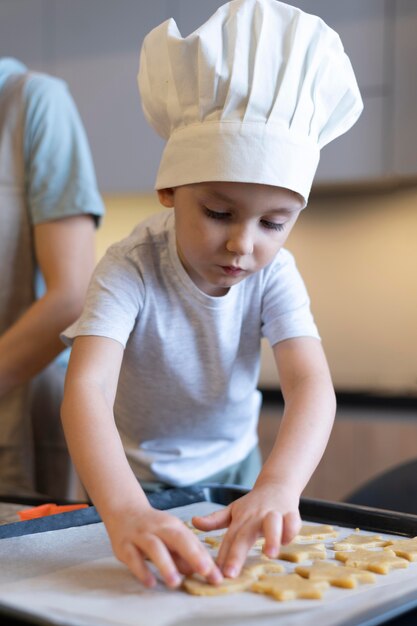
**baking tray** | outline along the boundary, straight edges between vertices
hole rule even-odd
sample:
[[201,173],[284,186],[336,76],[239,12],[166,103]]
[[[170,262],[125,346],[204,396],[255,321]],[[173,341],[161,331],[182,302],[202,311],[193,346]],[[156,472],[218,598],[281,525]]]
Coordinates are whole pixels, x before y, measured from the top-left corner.
[[[406,514],[363,506],[302,498],[300,504],[300,512],[304,521],[332,524],[371,531],[394,534],[404,537],[417,536],[417,515]],[[164,510],[204,501],[227,505],[246,493],[246,489],[232,485],[209,484],[204,486],[174,489],[148,494],[149,502],[156,508]],[[381,624],[388,626],[417,626],[417,592],[402,595],[397,601],[386,601],[381,597],[381,604],[353,618],[348,616],[339,622],[337,626],[377,626]],[[88,525],[102,522],[94,506],[87,508],[37,519],[0,526],[0,539]],[[0,624],[5,623],[15,626],[32,625],[55,626],[56,622],[45,620],[24,611],[12,609],[0,603]],[[42,504],[41,499],[36,501],[9,497],[7,501],[22,504]],[[199,626],[204,626],[204,621],[199,620]],[[283,624],[279,618],[276,624]],[[223,625],[229,624],[228,619]]]

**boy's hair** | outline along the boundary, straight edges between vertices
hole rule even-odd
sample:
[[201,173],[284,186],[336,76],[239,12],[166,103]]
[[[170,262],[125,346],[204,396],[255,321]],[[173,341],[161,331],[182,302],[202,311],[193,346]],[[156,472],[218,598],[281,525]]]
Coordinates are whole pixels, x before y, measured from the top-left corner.
[[300,194],[306,203],[323,146],[350,128],[361,114],[363,104],[352,68],[338,35],[319,18],[276,0],[235,0],[220,7],[208,21],[187,37],[182,37],[174,20],[170,19],[151,31],[146,37],[142,46],[138,79],[145,116],[154,129],[167,140],[156,181],[156,189],[207,181],[252,182],[284,187]]

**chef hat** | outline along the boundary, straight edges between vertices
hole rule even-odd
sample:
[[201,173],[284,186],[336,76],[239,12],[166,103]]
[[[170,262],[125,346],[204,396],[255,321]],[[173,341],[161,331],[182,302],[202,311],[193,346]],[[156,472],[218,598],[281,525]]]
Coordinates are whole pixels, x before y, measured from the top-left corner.
[[223,181],[259,183],[288,188],[299,193],[307,201],[322,147],[349,129],[360,115],[363,105],[352,67],[338,35],[319,18],[276,0],[233,0],[219,8],[209,20],[187,37],[182,37],[173,18],[166,21],[147,34],[142,47],[138,79],[144,113],[149,123],[167,142],[162,156],[155,187],[159,189],[200,182]]

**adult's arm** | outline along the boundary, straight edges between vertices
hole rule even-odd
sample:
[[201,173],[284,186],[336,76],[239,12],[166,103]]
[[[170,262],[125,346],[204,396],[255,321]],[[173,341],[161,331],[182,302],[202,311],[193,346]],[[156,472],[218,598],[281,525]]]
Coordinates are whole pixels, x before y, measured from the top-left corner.
[[0,397],[13,388],[29,380],[51,362],[65,347],[59,337],[60,333],[78,317],[81,313],[88,284],[95,262],[94,245],[95,224],[91,215],[76,215],[39,224],[34,227],[35,254],[46,285],[45,294],[30,307],[0,338]]

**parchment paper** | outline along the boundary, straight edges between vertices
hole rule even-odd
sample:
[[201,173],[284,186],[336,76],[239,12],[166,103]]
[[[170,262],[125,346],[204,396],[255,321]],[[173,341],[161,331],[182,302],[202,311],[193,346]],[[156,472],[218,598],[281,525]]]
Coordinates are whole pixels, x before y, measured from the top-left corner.
[[[322,600],[305,600],[278,602],[268,597],[248,592],[208,598],[191,596],[180,590],[170,591],[161,584],[152,590],[145,590],[125,567],[114,558],[103,524],[95,524],[87,526],[0,540],[0,604],[23,611],[54,624],[77,626],[220,626],[272,626],[278,624],[297,626],[315,622],[321,626],[337,626],[386,600],[404,597],[407,592],[417,591],[417,563],[411,563],[407,569],[395,571],[386,576],[378,576],[376,584],[360,586],[352,591],[330,587]],[[222,507],[213,503],[201,502],[170,511],[186,521],[196,514],[205,514]],[[341,529],[338,540],[351,533],[353,529]],[[282,562],[290,572],[294,565]]]

